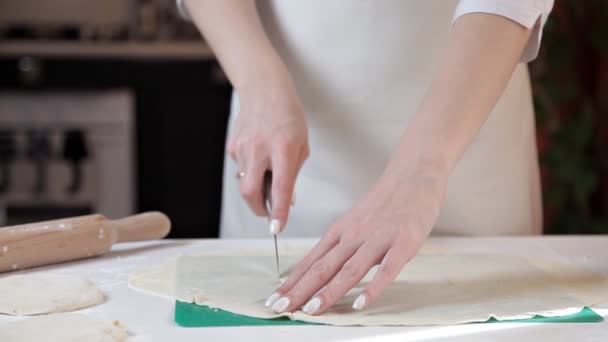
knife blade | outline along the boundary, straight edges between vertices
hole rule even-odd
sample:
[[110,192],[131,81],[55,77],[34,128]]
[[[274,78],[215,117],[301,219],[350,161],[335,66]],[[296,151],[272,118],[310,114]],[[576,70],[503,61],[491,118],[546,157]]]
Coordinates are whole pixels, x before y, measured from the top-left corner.
[[[266,171],[264,175],[264,202],[268,215],[268,221],[270,222],[272,219],[272,197],[271,193],[272,183],[272,171]],[[274,242],[275,256],[276,265],[277,273],[277,277],[280,281],[280,264],[279,259],[278,246],[277,235],[273,235]]]

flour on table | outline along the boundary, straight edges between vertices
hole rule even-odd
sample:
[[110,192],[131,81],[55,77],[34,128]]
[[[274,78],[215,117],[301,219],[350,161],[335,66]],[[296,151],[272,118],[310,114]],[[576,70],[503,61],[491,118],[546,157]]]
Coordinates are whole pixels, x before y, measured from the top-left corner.
[[[351,304],[374,274],[375,268],[352,290],[326,313],[319,316],[309,316],[300,311],[278,315],[263,306],[264,301],[277,287],[275,256],[265,253],[240,255],[228,254],[182,256],[160,267],[156,265],[152,267],[153,271],[139,270],[132,277],[138,279],[137,284],[131,281],[131,285],[153,293],[155,289],[144,285],[168,282],[167,278],[172,278],[172,287],[161,293],[185,301],[259,318],[270,318],[285,316],[297,320],[334,325],[364,325],[369,326],[392,325],[445,325],[485,321],[491,318],[503,320],[529,318],[536,315],[555,316],[576,313],[586,306],[608,301],[608,280],[600,275],[568,265],[543,262],[539,263],[520,257],[500,255],[473,255],[449,253],[421,253],[406,266],[380,299],[362,311],[352,310]],[[287,270],[298,262],[302,256],[282,255],[281,263]]]
[[0,313],[11,315],[33,315],[63,312],[77,310],[104,302],[104,295],[93,283],[80,276],[35,273],[21,275],[11,275],[0,277]]
[[54,314],[52,315],[40,316],[0,325],[0,341],[5,342],[37,342],[41,341],[50,342],[79,342],[83,341],[92,342],[119,342],[126,341],[128,336],[126,327],[117,321],[105,321],[96,319],[80,314]]

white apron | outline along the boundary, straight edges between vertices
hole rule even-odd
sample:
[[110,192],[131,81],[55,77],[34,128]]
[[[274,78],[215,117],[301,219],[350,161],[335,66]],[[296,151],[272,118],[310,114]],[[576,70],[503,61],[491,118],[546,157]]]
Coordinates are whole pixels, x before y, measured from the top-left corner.
[[[298,176],[295,190],[297,198],[282,236],[293,237],[320,237],[335,219],[348,210],[358,198],[364,195],[381,174],[428,87],[438,58],[446,41],[457,1],[386,0],[368,1],[282,1],[258,2],[260,15],[269,36],[291,72],[308,118],[311,155]],[[508,86],[480,132],[451,175],[446,197],[432,234],[467,235],[532,234],[540,233],[542,224],[538,164],[536,151],[534,118],[527,64],[519,64]],[[254,216],[240,196],[235,163],[226,155],[221,226],[221,238],[268,237],[268,221]],[[238,98],[233,98],[231,125],[238,113]]]

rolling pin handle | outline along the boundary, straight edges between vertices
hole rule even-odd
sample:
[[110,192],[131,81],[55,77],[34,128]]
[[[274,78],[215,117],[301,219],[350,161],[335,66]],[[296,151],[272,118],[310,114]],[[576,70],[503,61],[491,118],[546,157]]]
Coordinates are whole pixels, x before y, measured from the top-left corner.
[[115,229],[116,235],[116,242],[126,242],[162,239],[168,234],[171,228],[171,223],[168,217],[164,214],[160,212],[148,212],[131,216],[121,219],[111,221],[111,225]]

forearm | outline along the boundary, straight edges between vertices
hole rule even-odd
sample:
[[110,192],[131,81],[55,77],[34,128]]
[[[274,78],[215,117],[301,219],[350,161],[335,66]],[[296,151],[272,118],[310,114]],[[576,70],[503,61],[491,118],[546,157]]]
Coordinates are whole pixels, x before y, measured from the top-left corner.
[[291,82],[286,68],[267,37],[260,20],[253,0],[185,0],[186,6],[193,20],[210,45],[232,84],[238,90],[243,90],[278,87],[291,87]]
[[456,21],[449,34],[447,44],[431,84],[415,116],[409,124],[389,165],[389,169],[394,170],[398,173],[408,170],[421,169],[443,175],[448,174],[453,168],[477,134],[508,83],[530,34],[530,30],[506,18],[490,14],[475,13],[463,16]]

